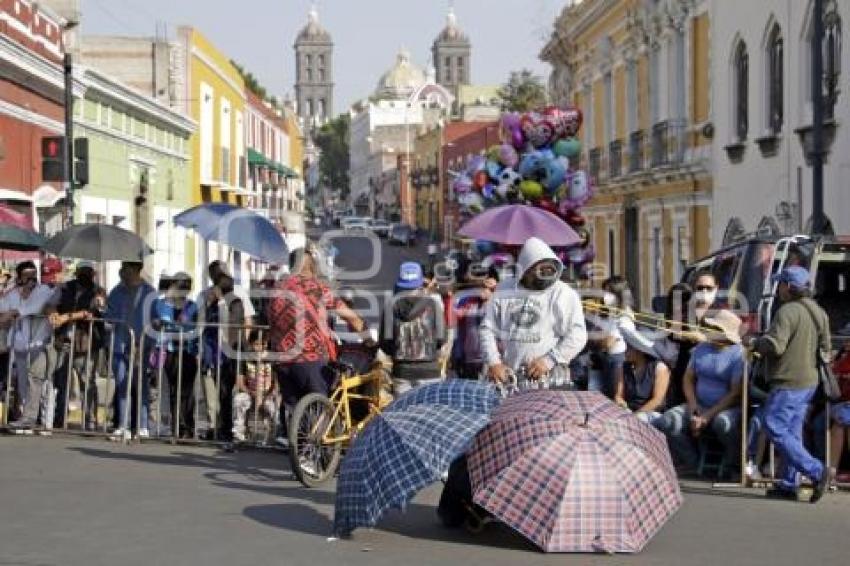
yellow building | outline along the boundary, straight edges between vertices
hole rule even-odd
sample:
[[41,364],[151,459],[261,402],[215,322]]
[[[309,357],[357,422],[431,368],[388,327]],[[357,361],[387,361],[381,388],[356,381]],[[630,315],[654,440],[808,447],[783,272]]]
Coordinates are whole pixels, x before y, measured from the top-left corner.
[[411,175],[414,191],[416,228],[424,230],[435,240],[442,224],[443,202],[440,192],[440,174],[442,149],[445,125],[439,124],[416,137]]
[[304,173],[303,166],[305,157],[304,148],[304,135],[300,126],[297,114],[291,108],[286,108],[283,115],[285,127],[285,131],[289,139],[289,162],[287,165],[298,174],[298,178],[288,180],[287,185],[293,191],[296,205],[296,211],[303,212],[306,200],[304,181]]
[[[247,172],[245,154],[244,126],[246,97],[244,81],[229,59],[198,31],[190,27],[182,27],[177,31],[184,70],[182,84],[185,94],[184,111],[199,125],[191,140],[192,170],[192,203],[227,202],[242,206],[244,197],[250,193],[245,189]],[[204,274],[206,264],[213,259],[223,259],[232,264],[238,280],[241,273],[247,273],[247,258],[214,243],[206,244],[197,238],[195,254],[195,274]]]
[[192,140],[193,170],[193,199],[196,203],[205,202],[228,202],[239,204],[239,198],[244,192],[245,181],[242,163],[244,159],[244,112],[246,101],[244,81],[227,56],[222,53],[198,31],[189,27],[181,27],[178,32],[180,40],[185,49],[187,77],[185,84],[187,95],[187,112],[198,124],[198,131]]
[[551,64],[550,93],[556,103],[578,105],[584,113],[582,165],[596,181],[597,193],[584,211],[597,253],[597,284],[610,274],[623,274],[630,280],[640,307],[649,309],[651,298],[662,294],[681,277],[686,263],[709,252],[712,181],[710,163],[713,130],[709,79],[709,8],[707,0],[684,2],[673,0],[651,3],[640,0],[586,0],[565,9],[555,22],[555,32],[539,56]]

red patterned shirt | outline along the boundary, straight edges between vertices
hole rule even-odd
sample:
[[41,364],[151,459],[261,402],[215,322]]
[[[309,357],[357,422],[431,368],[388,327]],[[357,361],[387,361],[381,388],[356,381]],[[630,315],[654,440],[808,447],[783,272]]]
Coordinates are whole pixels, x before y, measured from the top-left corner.
[[327,285],[316,278],[296,275],[285,278],[277,287],[278,292],[268,306],[268,318],[270,325],[270,337],[271,349],[288,362],[297,363],[334,360],[336,355],[336,349],[328,323],[328,311],[336,308],[339,303]]

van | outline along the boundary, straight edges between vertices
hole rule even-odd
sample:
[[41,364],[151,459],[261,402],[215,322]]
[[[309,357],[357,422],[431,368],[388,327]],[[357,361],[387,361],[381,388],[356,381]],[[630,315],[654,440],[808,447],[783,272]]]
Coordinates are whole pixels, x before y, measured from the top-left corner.
[[719,285],[718,300],[722,306],[736,310],[749,332],[763,332],[769,325],[772,316],[779,305],[775,298],[776,286],[770,279],[787,265],[800,265],[810,270],[814,298],[829,314],[833,338],[838,342],[850,341],[850,236],[812,238],[803,234],[780,238],[749,238],[723,248],[689,265],[681,279],[692,286],[699,271],[710,270],[715,276]]

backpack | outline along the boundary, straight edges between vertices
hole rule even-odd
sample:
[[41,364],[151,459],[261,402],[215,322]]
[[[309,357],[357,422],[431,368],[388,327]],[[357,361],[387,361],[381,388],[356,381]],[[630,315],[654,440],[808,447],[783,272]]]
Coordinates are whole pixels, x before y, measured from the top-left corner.
[[399,316],[398,311],[393,318],[393,332],[394,350],[393,361],[398,362],[432,362],[438,360],[440,334],[438,330],[438,320],[439,314],[433,300],[429,297],[402,299],[404,301],[416,301],[409,310],[408,316]]

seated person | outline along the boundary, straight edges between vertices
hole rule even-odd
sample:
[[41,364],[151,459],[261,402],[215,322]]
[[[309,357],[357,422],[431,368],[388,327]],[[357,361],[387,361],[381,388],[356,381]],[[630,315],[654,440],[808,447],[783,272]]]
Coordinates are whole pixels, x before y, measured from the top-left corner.
[[[830,452],[829,464],[833,476],[838,483],[850,483],[850,472],[839,470],[846,448],[850,450],[850,386],[850,344],[847,344],[833,363],[832,367],[841,389],[841,398],[838,402],[831,405],[830,412],[831,421],[829,434]],[[819,415],[814,421],[814,435],[815,445],[822,455],[824,451],[825,433],[825,412]]]
[[709,426],[725,449],[727,462],[737,462],[738,446],[741,412],[739,402],[743,374],[745,370],[745,353],[741,343],[740,332],[741,320],[730,311],[720,310],[704,320],[703,325],[707,331],[707,341],[699,344],[693,350],[691,361],[686,371],[683,382],[683,391],[686,402],[667,411],[657,425],[667,435],[674,458],[687,470],[694,470],[698,462],[698,450],[695,442]]
[[665,363],[659,360],[651,341],[638,332],[623,334],[627,346],[623,371],[623,378],[616,386],[615,403],[634,412],[640,420],[649,424],[655,424],[661,420],[664,409],[670,381],[670,372]]
[[249,351],[245,361],[241,361],[237,377],[233,399],[233,426],[232,433],[235,441],[242,443],[245,439],[245,421],[248,410],[257,403],[255,410],[262,410],[263,420],[265,421],[277,414],[277,383],[274,376],[271,364],[268,360],[266,343],[260,330],[254,329],[249,331],[248,343]]

